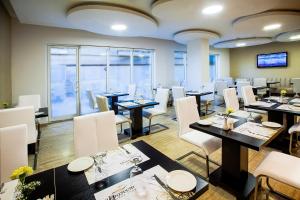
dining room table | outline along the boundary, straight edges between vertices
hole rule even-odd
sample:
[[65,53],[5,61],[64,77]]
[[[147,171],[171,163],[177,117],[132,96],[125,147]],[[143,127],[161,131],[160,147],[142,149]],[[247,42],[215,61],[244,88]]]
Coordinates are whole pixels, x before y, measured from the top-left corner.
[[136,100],[121,102],[117,102],[114,104],[126,110],[129,110],[131,122],[131,129],[125,129],[124,132],[126,135],[130,135],[132,140],[133,139],[144,135],[148,133],[149,133],[149,127],[143,127],[143,109],[148,107],[152,107],[159,104],[159,103],[152,100],[151,100],[139,99],[141,100]]
[[269,92],[271,92],[267,89],[269,89],[269,86],[254,86],[252,87],[254,95],[257,95],[259,90],[267,90],[266,95],[269,96]]
[[197,107],[199,115],[201,116],[205,116],[205,112],[202,112],[201,109],[201,97],[204,96],[209,95],[214,93],[211,91],[187,91],[186,94],[186,96],[195,96],[196,98]]
[[267,145],[283,131],[283,127],[278,128],[276,129],[265,127],[258,122],[248,121],[247,119],[235,117],[229,117],[234,122],[232,130],[223,130],[224,116],[215,115],[206,119],[212,122],[212,125],[202,125],[197,122],[190,124],[191,129],[197,130],[221,139],[222,141],[222,165],[219,167],[209,175],[209,182],[214,185],[220,187],[234,195],[238,199],[249,199],[255,187],[256,181],[254,175],[249,172],[248,165],[248,155],[249,149],[259,151]]
[[117,107],[116,102],[120,101],[119,100],[119,97],[126,96],[130,95],[128,94],[130,93],[118,92],[110,92],[106,93],[103,93],[99,95],[104,96],[108,98],[109,100],[109,101],[111,108],[115,113],[116,114],[120,113],[119,112],[118,105]]
[[300,98],[290,97],[285,97],[281,98],[280,96],[271,96],[246,106],[244,108],[266,111],[268,116],[268,121],[276,122],[284,125],[285,129],[279,137],[271,143],[271,146],[280,150],[287,153],[288,151],[289,142],[289,138],[288,129],[296,123],[297,121],[296,117],[300,115],[300,107],[295,106],[292,104],[300,104]]
[[[144,199],[156,199],[165,200],[172,199],[176,200],[183,199],[195,200],[208,190],[208,182],[199,176],[195,174],[177,162],[171,159],[150,145],[143,141],[138,141],[131,144],[127,144],[115,150],[108,151],[100,174],[97,173],[97,169],[94,165],[84,171],[72,172],[68,171],[68,164],[54,168],[26,177],[26,183],[39,180],[41,184],[29,195],[28,199],[41,199],[46,196],[54,195],[55,199],[60,200],[77,200],[81,199],[88,200],[104,200],[129,199],[133,200]],[[190,173],[193,177],[194,183],[191,190],[183,192],[176,192],[168,187],[167,177],[173,170],[182,170],[186,173]],[[13,195],[16,184],[13,180],[3,185],[7,192],[6,194],[0,194],[0,198],[10,199]],[[142,169],[142,174],[132,177],[131,172],[135,165]],[[131,160],[138,156],[142,158],[138,164],[131,163]]]
[[269,87],[270,89],[271,85],[281,84],[280,83],[280,81],[268,81],[267,83],[267,87]]

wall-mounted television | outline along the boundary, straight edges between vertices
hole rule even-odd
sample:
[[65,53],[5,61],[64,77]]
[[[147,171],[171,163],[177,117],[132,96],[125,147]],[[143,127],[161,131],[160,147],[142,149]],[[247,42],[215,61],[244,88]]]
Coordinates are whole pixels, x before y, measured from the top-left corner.
[[286,52],[279,52],[275,53],[263,54],[258,54],[257,57],[257,67],[260,68],[264,68],[281,67],[287,67],[288,65],[288,53]]

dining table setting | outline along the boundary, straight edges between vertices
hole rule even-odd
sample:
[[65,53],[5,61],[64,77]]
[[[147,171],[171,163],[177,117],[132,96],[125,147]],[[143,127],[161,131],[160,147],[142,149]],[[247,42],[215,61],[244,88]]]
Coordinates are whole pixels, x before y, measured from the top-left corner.
[[[256,182],[255,176],[248,171],[248,149],[259,151],[277,137],[284,129],[284,128],[281,124],[267,121],[266,122],[254,121],[249,114],[249,118],[241,118],[221,113],[216,114],[218,115],[211,116],[205,119],[202,119],[197,122],[190,124],[190,128],[216,137],[222,139],[222,165],[219,167],[209,175],[209,182],[214,185],[220,187],[234,195],[238,199],[248,199],[254,190]],[[233,126],[227,126],[226,123],[230,123]]]
[[297,121],[297,116],[300,116],[300,98],[296,97],[276,96],[271,96],[262,99],[244,107],[247,109],[252,109],[259,110],[267,112],[268,120],[269,121],[281,124],[286,128],[270,145],[272,147],[280,150],[287,153],[289,148],[289,134],[288,132],[289,128],[293,126]]
[[[190,171],[175,161],[172,160],[142,140],[131,144],[127,144],[113,150],[98,153],[90,156],[80,157],[65,165],[51,169],[26,177],[25,182],[39,181],[40,185],[29,195],[28,199],[45,199],[46,196],[66,200],[70,199],[117,200],[137,200],[141,199],[150,200],[181,200],[196,199],[208,189],[208,182]],[[0,195],[0,199],[14,199],[17,183],[17,179],[4,184],[4,193]]]

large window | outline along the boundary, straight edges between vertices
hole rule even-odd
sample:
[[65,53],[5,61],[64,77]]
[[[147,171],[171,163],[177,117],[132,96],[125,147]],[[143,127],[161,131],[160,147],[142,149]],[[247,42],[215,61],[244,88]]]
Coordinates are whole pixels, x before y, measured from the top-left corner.
[[132,78],[132,82],[136,84],[137,86],[137,95],[142,96],[145,98],[151,98],[152,96],[152,75],[153,55],[153,51],[149,50],[139,50],[137,49],[133,51],[133,59]]
[[49,46],[50,90],[50,99],[51,119],[59,119],[68,118],[76,115],[88,113],[95,111],[91,103],[91,99],[88,95],[91,90],[95,95],[107,92],[127,92],[129,84],[136,84],[137,88],[137,95],[147,98],[152,98],[152,75],[154,50],[107,47],[87,46],[76,46],[72,47],[56,46]]
[[186,79],[186,75],[187,57],[187,53],[184,51],[175,51],[174,54],[174,64],[175,68],[174,70],[175,80],[179,85],[183,85]]

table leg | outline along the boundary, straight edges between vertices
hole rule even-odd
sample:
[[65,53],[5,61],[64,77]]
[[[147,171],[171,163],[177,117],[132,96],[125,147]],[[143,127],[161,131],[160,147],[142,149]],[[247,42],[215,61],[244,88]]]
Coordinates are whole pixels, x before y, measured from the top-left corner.
[[111,107],[113,111],[114,109],[115,114],[118,114],[118,106],[114,104],[117,102],[118,102],[118,96],[112,96],[111,99]]
[[209,175],[209,179],[210,183],[221,187],[236,196],[237,199],[248,199],[254,190],[256,182],[255,178],[252,174],[248,172],[248,148],[244,147],[237,143],[227,140],[222,140],[222,166]]
[[196,97],[196,101],[197,103],[199,116],[201,116],[201,96],[194,96]]
[[131,127],[132,129],[132,137],[130,138],[134,139],[144,134],[143,129],[143,123],[142,108],[136,108],[131,110],[130,111],[130,117],[132,121]]
[[268,114],[268,121],[276,122],[282,124],[287,128],[273,140],[268,146],[275,148],[285,153],[289,153],[289,136],[288,131],[290,127],[294,125],[295,121],[295,116],[292,114],[279,112],[273,111],[269,111]]

